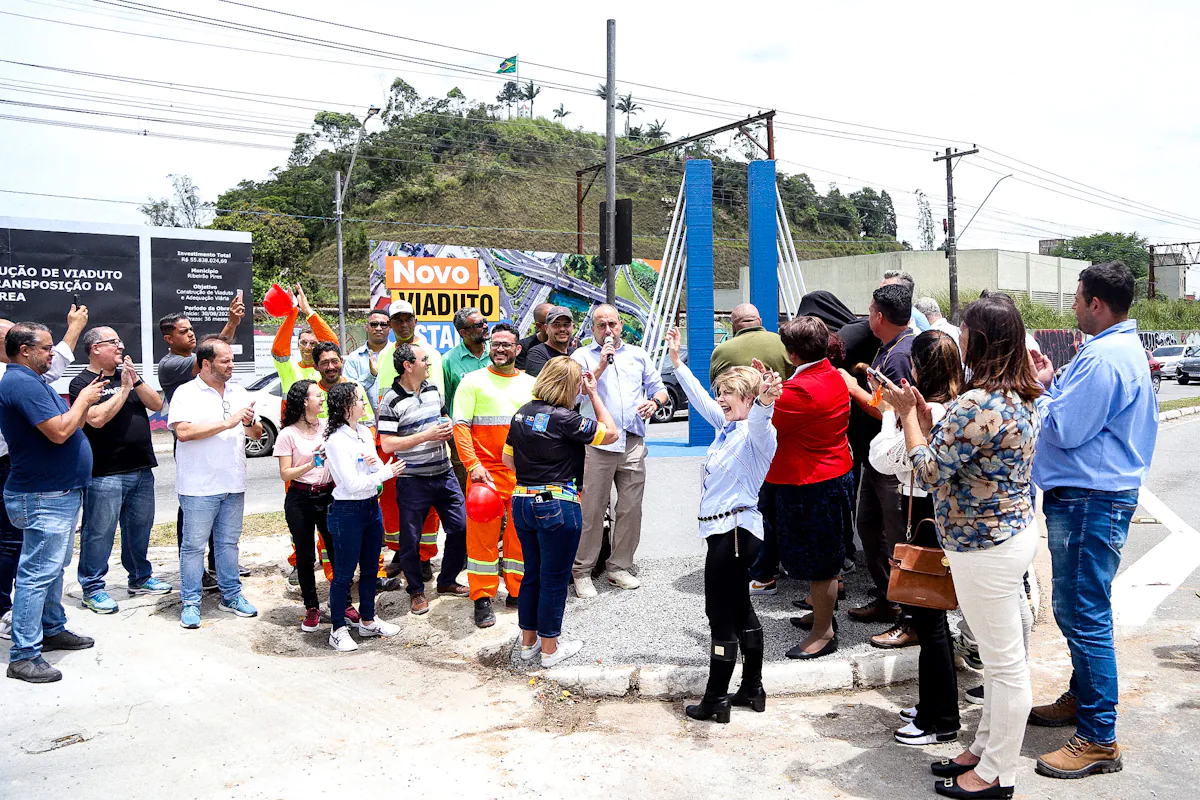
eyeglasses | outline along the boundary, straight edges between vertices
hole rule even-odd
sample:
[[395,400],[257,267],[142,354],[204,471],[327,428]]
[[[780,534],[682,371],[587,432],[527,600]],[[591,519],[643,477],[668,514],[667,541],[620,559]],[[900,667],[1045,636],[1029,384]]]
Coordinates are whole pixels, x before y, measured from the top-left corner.
[[383,329],[389,327],[389,322],[376,322],[368,322],[366,327],[372,328]]
[[493,339],[491,343],[491,349],[496,350],[504,350],[515,349],[517,343],[499,342]]
[[124,345],[120,337],[115,337],[109,339],[99,340],[94,344],[114,344],[120,346]]
[[231,414],[231,406],[230,402],[226,400],[222,400],[223,419],[228,419]]

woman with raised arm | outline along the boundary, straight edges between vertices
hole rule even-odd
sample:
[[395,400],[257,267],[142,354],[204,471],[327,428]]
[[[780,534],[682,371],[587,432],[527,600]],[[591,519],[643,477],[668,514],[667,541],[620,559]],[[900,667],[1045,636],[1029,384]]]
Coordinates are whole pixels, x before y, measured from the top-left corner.
[[377,636],[390,637],[399,633],[400,627],[375,617],[376,572],[384,535],[382,517],[378,499],[385,481],[400,474],[406,465],[402,460],[380,464],[370,429],[357,423],[364,413],[366,399],[358,383],[338,383],[327,392],[326,460],[335,485],[327,522],[334,551],[334,576],[330,591],[330,612],[333,626],[328,644],[340,653],[358,649],[347,628],[345,613],[356,566],[359,570],[359,622],[353,623],[362,637]]
[[[765,711],[766,694],[762,684],[763,632],[750,599],[748,569],[758,555],[763,537],[763,520],[758,508],[758,494],[776,451],[776,433],[771,421],[775,401],[780,395],[781,377],[755,360],[754,367],[730,367],[714,380],[714,400],[680,359],[680,334],[674,327],[667,334],[668,347],[675,374],[688,397],[690,406],[716,429],[717,434],[707,453],[698,519],[700,536],[706,540],[705,585],[705,609],[711,630],[710,671],[704,696],[698,704],[686,706],[685,712],[691,719],[729,723],[731,705],[748,706],[759,712]],[[740,643],[743,655],[742,683],[734,696],[727,695]]]

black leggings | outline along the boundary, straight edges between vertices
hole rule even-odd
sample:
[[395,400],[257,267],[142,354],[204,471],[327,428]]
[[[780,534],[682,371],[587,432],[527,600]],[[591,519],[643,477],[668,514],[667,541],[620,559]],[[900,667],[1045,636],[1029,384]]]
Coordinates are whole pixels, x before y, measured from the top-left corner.
[[[733,641],[739,632],[760,628],[759,622],[750,599],[748,570],[761,549],[761,542],[748,531],[739,528],[705,538],[708,549],[705,565],[705,608],[709,621],[712,639],[716,641]],[[735,556],[735,531],[737,536]]]
[[[919,639],[918,683],[919,697],[915,725],[924,731],[947,732],[960,728],[957,682],[950,632],[945,611],[904,605]],[[912,544],[927,547],[940,547],[934,526],[929,523],[917,527],[917,521],[934,518],[932,497],[914,497],[912,518],[915,529]]]
[[296,567],[305,609],[318,609],[320,604],[315,585],[314,566],[317,556],[315,543],[314,530],[319,531],[326,546],[326,552],[332,566],[333,548],[326,522],[328,509],[332,499],[332,490],[315,494],[293,481],[285,497],[284,509],[285,517],[296,551]]

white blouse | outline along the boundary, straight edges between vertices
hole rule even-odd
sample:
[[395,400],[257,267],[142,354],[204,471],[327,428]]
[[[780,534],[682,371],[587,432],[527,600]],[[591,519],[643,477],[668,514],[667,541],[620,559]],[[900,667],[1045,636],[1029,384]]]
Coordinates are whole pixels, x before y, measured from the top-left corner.
[[368,457],[377,457],[370,430],[361,424],[355,430],[344,424],[328,438],[326,445],[326,461],[335,485],[333,492],[333,500],[364,500],[376,498],[384,481],[388,476],[382,472],[379,464],[368,464]]

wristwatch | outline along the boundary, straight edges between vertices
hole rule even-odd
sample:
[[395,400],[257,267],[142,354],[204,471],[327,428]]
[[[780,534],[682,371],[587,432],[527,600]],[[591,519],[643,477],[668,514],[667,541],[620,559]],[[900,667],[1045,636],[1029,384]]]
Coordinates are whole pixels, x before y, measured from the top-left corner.
[[660,409],[664,406],[663,402],[656,397],[649,398],[655,403],[657,408]]

